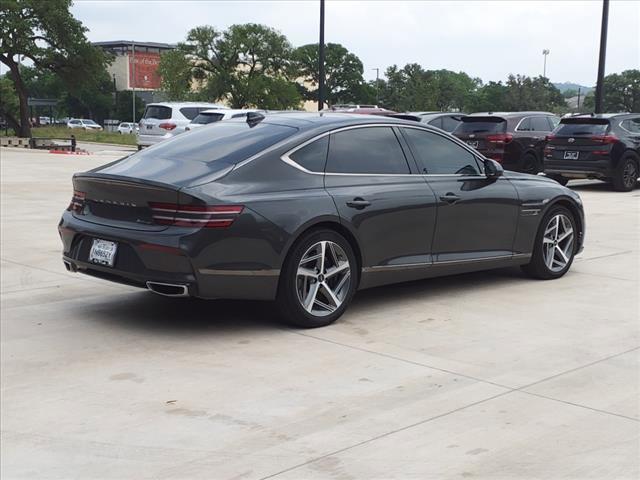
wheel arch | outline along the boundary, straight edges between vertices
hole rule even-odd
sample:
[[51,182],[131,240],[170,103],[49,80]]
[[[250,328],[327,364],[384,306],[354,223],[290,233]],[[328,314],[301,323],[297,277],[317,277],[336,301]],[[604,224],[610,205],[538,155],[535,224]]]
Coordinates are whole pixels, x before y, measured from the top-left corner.
[[567,197],[560,197],[554,201],[548,206],[547,211],[555,206],[561,206],[567,208],[573,215],[577,225],[579,232],[579,248],[581,248],[584,240],[584,230],[585,228],[583,215],[582,215],[579,207],[577,206],[575,201]]

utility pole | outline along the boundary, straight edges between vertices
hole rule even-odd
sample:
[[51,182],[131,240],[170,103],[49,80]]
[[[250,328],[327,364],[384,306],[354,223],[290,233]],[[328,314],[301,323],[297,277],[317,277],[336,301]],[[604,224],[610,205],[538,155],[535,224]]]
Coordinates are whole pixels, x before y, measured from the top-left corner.
[[133,123],[136,123],[136,111],[135,102],[136,104],[135,97],[135,84],[136,80],[135,75],[135,44],[136,43],[132,42],[132,49],[131,64],[132,72],[131,76],[132,98],[132,113]]
[[609,0],[603,0],[600,43],[598,71],[595,96],[595,113],[603,113],[603,87],[605,68],[606,52],[607,36],[608,22]]
[[324,94],[325,84],[325,51],[324,34],[325,12],[325,0],[320,0],[320,19],[319,42],[319,61],[318,70],[319,74],[318,89],[318,111],[321,111],[324,107],[325,98]]
[[375,68],[371,69],[376,71],[376,108],[379,104],[379,68]]
[[546,78],[546,70],[547,56],[550,52],[551,51],[547,49],[543,49],[542,53],[544,57],[543,76],[543,78]]
[[581,87],[579,87],[578,90],[577,107],[578,111],[579,111],[581,95]]

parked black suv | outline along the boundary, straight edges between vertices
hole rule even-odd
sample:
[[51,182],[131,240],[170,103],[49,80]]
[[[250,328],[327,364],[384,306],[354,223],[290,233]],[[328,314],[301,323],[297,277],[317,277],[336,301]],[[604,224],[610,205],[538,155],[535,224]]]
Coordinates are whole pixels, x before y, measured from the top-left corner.
[[565,185],[571,178],[594,178],[610,182],[616,191],[629,191],[634,188],[640,173],[640,113],[623,114],[609,114],[579,115],[562,119],[558,127],[547,138],[547,143],[544,150],[545,158],[544,164],[545,174]]
[[505,112],[495,113],[475,113],[461,117],[462,123],[451,133],[482,153],[485,157],[493,159],[501,163],[505,169],[524,173],[535,174],[543,170],[543,149],[546,136],[558,125],[560,119],[552,113],[544,112]]

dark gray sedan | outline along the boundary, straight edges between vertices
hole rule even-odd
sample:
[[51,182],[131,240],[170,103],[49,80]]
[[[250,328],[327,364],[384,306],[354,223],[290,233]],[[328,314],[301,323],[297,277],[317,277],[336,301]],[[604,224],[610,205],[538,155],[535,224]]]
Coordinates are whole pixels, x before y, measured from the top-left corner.
[[547,178],[503,171],[500,163],[490,160],[442,130],[409,121],[364,115],[287,113],[264,116],[256,113],[243,120],[221,122],[180,136],[107,165],[73,176],[74,196],[59,225],[65,265],[69,270],[145,288],[159,294],[178,297],[276,300],[287,322],[306,327],[326,326],[342,315],[357,289],[444,275],[518,265],[535,278],[551,279],[564,275],[584,243],[584,218],[579,195]]

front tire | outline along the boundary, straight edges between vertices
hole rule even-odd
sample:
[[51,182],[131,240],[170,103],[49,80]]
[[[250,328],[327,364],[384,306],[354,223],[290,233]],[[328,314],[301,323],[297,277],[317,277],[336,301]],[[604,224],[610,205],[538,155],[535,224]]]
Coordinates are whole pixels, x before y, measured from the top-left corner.
[[343,236],[332,230],[323,229],[311,231],[303,235],[294,245],[286,260],[281,273],[277,299],[278,306],[286,322],[297,327],[310,328],[325,326],[334,322],[344,313],[354,294],[358,283],[357,261],[351,245]]
[[615,191],[628,192],[634,189],[639,175],[638,159],[631,154],[628,154],[623,156],[612,179],[612,184]]
[[525,173],[533,175],[537,175],[541,170],[539,163],[535,155],[528,153],[523,156],[522,169],[523,173]]
[[530,263],[521,267],[523,271],[533,278],[542,279],[554,279],[563,276],[569,269],[572,263],[577,249],[578,231],[575,216],[566,207],[556,206],[551,208],[544,217],[537,233]]

